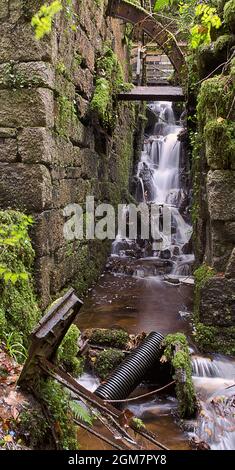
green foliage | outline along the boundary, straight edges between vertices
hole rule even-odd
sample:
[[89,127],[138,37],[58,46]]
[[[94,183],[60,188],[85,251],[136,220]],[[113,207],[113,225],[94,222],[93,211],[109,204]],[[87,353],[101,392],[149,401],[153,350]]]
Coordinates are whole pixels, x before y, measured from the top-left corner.
[[118,350],[114,349],[110,349],[102,351],[98,354],[94,367],[95,371],[99,377],[103,380],[107,378],[110,373],[111,372],[123,361],[125,357],[124,353]]
[[67,370],[77,377],[82,374],[83,368],[83,360],[77,357],[79,350],[78,341],[80,334],[80,332],[76,325],[73,324],[69,329],[57,351],[57,357],[59,364],[63,365]]
[[139,418],[135,417],[133,418],[132,419],[132,423],[134,426],[136,430],[142,430],[146,428],[144,422]]
[[227,24],[232,31],[235,32],[235,4],[234,0],[227,1],[224,7],[224,20],[225,24]]
[[226,118],[231,105],[234,93],[232,83],[228,76],[221,75],[217,75],[203,82],[201,86],[200,92],[198,97],[197,112],[198,120],[203,128],[205,124],[210,119],[215,119],[221,117]]
[[49,426],[45,418],[40,410],[28,408],[20,414],[19,426],[17,430],[17,433],[21,439],[23,439],[26,444],[31,448],[36,450],[37,449],[41,449],[45,446],[46,440],[48,445]]
[[184,334],[180,333],[176,333],[174,334],[170,334],[165,337],[163,342],[164,350],[164,355],[166,358],[172,365],[174,369],[174,378],[176,382],[176,393],[179,404],[179,412],[181,417],[183,418],[192,416],[196,410],[196,396],[192,379],[192,367],[190,354],[187,340]]
[[216,11],[216,8],[211,7],[205,4],[198,4],[195,9],[195,18],[198,23],[194,25],[191,29],[191,45],[192,49],[196,49],[202,44],[211,44],[211,32],[212,28],[219,29],[222,24],[220,19]]
[[90,342],[99,345],[110,346],[118,348],[125,348],[128,342],[129,338],[129,336],[127,332],[123,330],[109,329],[94,329],[90,337]]
[[91,415],[88,411],[85,406],[73,400],[71,400],[70,403],[70,408],[73,414],[74,418],[81,421],[90,426],[92,426],[93,422],[92,416]]
[[26,359],[27,355],[27,351],[23,344],[23,339],[22,334],[16,331],[13,331],[9,333],[5,333],[3,336],[7,353],[17,362],[19,363],[23,363]]
[[102,125],[110,130],[113,130],[115,126],[117,114],[117,104],[115,100],[116,95],[121,91],[125,89],[128,84],[125,83],[122,67],[118,60],[117,56],[107,44],[104,48],[103,54],[97,59],[96,66],[97,69],[96,74],[95,91],[91,103],[91,110],[96,113]]
[[66,450],[78,450],[78,445],[76,435],[76,427],[72,419],[73,415],[71,408],[71,398],[69,394],[62,386],[52,379],[49,379],[45,381],[41,381],[39,388],[39,393],[43,402],[46,406],[49,412],[51,421],[54,427],[54,432],[58,439],[59,440],[60,448]]
[[173,4],[174,2],[174,0],[156,0],[155,4],[154,5],[154,12],[157,12]]
[[[31,273],[33,268],[34,253],[28,231],[32,224],[32,218],[16,211],[8,210],[10,211],[0,211],[0,260],[1,264],[0,295],[0,337],[3,339],[11,333],[16,331],[19,335],[17,339],[11,335],[7,339],[14,344],[21,343],[27,347],[28,341],[28,337],[41,315],[40,311],[37,305],[36,298],[34,292]],[[22,348],[18,345],[11,349],[23,352]]]
[[218,327],[205,325],[199,322],[196,325],[196,330],[195,339],[198,345],[202,351],[207,352],[214,352],[229,355],[235,355],[235,327]]
[[35,31],[35,36],[38,40],[42,38],[46,35],[50,33],[52,28],[52,24],[54,17],[58,12],[62,10],[62,4],[60,0],[56,0],[49,4],[50,5],[46,4],[42,5],[38,12],[32,17],[31,24],[34,27]]
[[194,321],[196,325],[199,321],[200,317],[200,308],[201,290],[204,286],[207,280],[214,276],[216,273],[214,269],[206,264],[207,263],[204,263],[196,269],[193,274],[194,274],[195,281],[194,298]]
[[226,169],[230,167],[234,159],[235,153],[235,127],[233,122],[227,120],[222,118],[217,119],[208,121],[204,129],[204,133],[206,141],[206,153],[208,164],[213,168],[222,168]]

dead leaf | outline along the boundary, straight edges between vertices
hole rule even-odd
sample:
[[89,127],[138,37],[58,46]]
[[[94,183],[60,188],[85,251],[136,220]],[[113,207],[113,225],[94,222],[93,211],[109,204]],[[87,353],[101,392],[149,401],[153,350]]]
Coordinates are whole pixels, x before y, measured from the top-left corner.
[[218,117],[217,120],[218,123],[222,123],[225,119],[221,117]]
[[130,423],[130,422],[134,416],[134,415],[129,409],[125,409],[121,414],[118,419],[119,423],[122,427],[128,428]]
[[5,436],[4,437],[4,441],[7,442],[13,442],[13,437],[9,434]]

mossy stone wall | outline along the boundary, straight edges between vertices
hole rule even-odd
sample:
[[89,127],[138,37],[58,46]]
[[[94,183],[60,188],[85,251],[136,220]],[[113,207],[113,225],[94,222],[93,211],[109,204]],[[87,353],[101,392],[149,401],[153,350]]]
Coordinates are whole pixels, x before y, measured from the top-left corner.
[[115,121],[111,129],[105,127],[91,107],[97,78],[98,62],[107,46],[115,53],[117,70],[123,69],[123,80],[128,80],[128,49],[123,44],[123,27],[119,21],[105,16],[108,1],[83,0],[68,2],[67,7],[56,16],[51,35],[37,41],[30,23],[32,17],[44,1],[18,0],[12,1],[2,0],[0,14],[0,165],[1,169],[0,184],[0,209],[11,208],[32,214],[36,222],[31,234],[36,254],[35,272],[38,292],[42,307],[46,306],[58,291],[69,285],[75,285],[80,295],[97,276],[104,263],[110,244],[93,241],[91,245],[85,242],[68,244],[63,237],[63,208],[69,203],[78,203],[84,206],[86,195],[94,195],[96,202],[111,202],[116,204],[128,199],[129,173],[132,167],[132,136],[133,114],[131,105],[115,103]]

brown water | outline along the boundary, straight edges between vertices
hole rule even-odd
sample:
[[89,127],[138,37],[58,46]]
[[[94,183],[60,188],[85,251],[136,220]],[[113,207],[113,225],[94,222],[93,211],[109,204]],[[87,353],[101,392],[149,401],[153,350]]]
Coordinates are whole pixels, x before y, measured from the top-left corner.
[[[190,331],[190,326],[179,316],[179,311],[184,311],[192,308],[192,287],[186,286],[176,286],[168,284],[161,277],[137,278],[121,275],[116,275],[107,272],[100,277],[97,284],[86,299],[79,315],[77,323],[81,331],[87,328],[95,327],[100,328],[122,328],[131,333],[159,331],[165,334],[177,331],[184,331],[187,335]],[[139,402],[128,406],[131,411],[145,422],[146,426],[157,435],[159,440],[171,449],[189,449],[188,439],[175,422],[173,414],[176,410],[177,406],[176,400],[171,396],[163,396],[143,402]],[[90,435],[85,431],[80,431],[79,436],[79,441],[82,449],[109,449],[108,445],[104,444],[101,440]],[[88,388],[95,389],[94,378],[87,374],[81,383]],[[139,393],[138,389],[135,393]]]
[[167,334],[172,332],[181,331],[189,335],[190,329],[189,324],[182,319],[178,311],[186,311],[192,309],[192,287],[183,285],[177,286],[166,283],[161,277],[136,278],[123,275],[115,275],[111,273],[105,273],[100,279],[85,301],[83,308],[81,309],[77,323],[79,328],[82,330],[93,327],[100,328],[122,328],[126,330],[130,333],[135,333],[157,331]]

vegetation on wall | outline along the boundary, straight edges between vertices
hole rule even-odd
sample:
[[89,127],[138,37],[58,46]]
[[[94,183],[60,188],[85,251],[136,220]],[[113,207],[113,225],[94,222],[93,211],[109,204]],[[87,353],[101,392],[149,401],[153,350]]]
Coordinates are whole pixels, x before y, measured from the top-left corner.
[[0,212],[0,294],[0,338],[5,340],[10,352],[15,355],[18,360],[23,360],[25,357],[23,346],[28,346],[28,337],[41,315],[35,296],[32,276],[34,257],[34,253],[29,234],[29,229],[33,222],[31,217],[16,211],[11,210]]
[[113,130],[115,126],[117,115],[117,104],[115,100],[116,95],[128,87],[130,85],[125,83],[123,70],[118,58],[109,45],[105,45],[101,56],[97,58],[96,65],[96,72],[95,89],[91,104],[91,109],[98,117],[103,127],[107,128],[109,130]]

